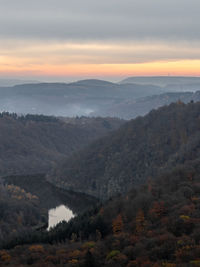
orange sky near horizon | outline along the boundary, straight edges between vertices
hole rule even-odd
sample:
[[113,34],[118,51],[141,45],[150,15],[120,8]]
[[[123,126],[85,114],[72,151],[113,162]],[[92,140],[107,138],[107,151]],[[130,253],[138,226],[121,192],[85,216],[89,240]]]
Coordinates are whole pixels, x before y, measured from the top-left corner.
[[52,0],[34,1],[22,0],[18,1],[4,0],[0,9],[0,76],[32,78],[43,80],[49,80],[60,77],[60,80],[74,80],[82,78],[96,78],[112,80],[129,76],[178,76],[200,76],[200,21],[199,17],[200,1],[176,0],[176,5],[173,0],[164,1],[154,0],[124,0],[103,0],[99,1],[87,0],[64,0],[56,1]]
[[169,75],[174,76],[200,76],[200,60],[180,60],[182,61],[168,62],[150,62],[146,63],[126,64],[61,64],[63,65],[55,64],[57,65],[45,64],[40,65],[34,64],[30,64],[27,66],[21,65],[0,65],[0,74],[7,76],[9,75],[16,76],[33,76],[49,76],[62,77],[67,76],[71,77],[82,76],[92,77],[105,76],[105,78],[111,76],[115,77],[138,76],[165,76]]
[[195,56],[200,53],[200,49],[198,44],[194,44],[192,48],[189,44],[184,44],[152,43],[112,43],[99,44],[91,43],[55,43],[51,42],[47,44],[42,42],[31,42],[27,41],[17,43],[12,40],[8,40],[0,45],[1,54],[0,57],[0,76],[43,77],[70,77],[76,79],[76,77],[106,78],[113,77],[142,76],[200,76],[200,59]]

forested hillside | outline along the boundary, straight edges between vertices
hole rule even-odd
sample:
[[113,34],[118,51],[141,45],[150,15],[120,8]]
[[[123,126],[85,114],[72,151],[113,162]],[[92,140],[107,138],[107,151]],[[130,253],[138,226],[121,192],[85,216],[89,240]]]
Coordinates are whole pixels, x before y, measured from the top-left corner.
[[[48,177],[59,186],[80,191],[103,198],[116,194],[106,202],[98,203],[96,207],[74,218],[69,223],[63,222],[49,231],[30,231],[26,234],[7,239],[1,243],[0,258],[0,266],[37,266],[98,267],[102,266],[117,267],[192,267],[199,266],[200,240],[200,136],[200,103],[184,104],[180,102],[161,108],[157,111],[153,111],[144,118],[140,117],[125,124],[118,130],[95,142],[64,164],[65,169],[56,172],[59,178],[65,178],[56,180],[54,175]],[[11,190],[18,198],[18,191],[32,199],[36,198],[18,188],[7,186],[7,190]],[[16,218],[22,223],[26,217],[21,214]],[[11,177],[12,182],[18,177]]]
[[[15,266],[27,266],[31,265],[36,266],[98,267],[102,266],[117,267],[192,267],[199,266],[200,240],[200,182],[200,172],[199,165],[200,161],[195,159],[188,164],[180,165],[166,172],[160,176],[154,177],[138,188],[133,188],[124,196],[119,196],[112,199],[89,212],[81,216],[75,218],[68,223],[64,222],[60,224],[49,232],[33,234],[23,239],[15,239],[12,243],[7,244],[7,248],[17,245],[13,250],[0,250],[0,261],[3,266],[15,264]],[[23,246],[18,246],[21,244],[27,244]]]
[[125,124],[120,129],[104,138],[102,138],[93,143],[87,148],[80,153],[76,154],[64,163],[59,165],[47,178],[60,187],[89,194],[104,199],[116,194],[127,192],[133,185],[142,183],[147,179],[156,175],[177,164],[177,162],[186,163],[191,160],[198,159],[200,151],[199,147],[200,141],[200,103],[190,103],[186,105],[180,102],[150,112],[146,117],[140,117]]
[[119,127],[123,122],[122,120],[106,118],[100,119],[102,118],[78,118],[70,119],[70,121],[64,121],[64,118],[60,119],[53,117],[38,115],[17,116],[16,114],[10,114],[5,112],[0,114],[0,176],[3,176],[15,174],[34,174],[48,171],[55,162],[62,160],[86,145],[93,140]]
[[27,232],[35,227],[47,225],[47,211],[40,208],[39,204],[39,200],[37,196],[33,195],[21,188],[17,186],[11,185],[3,185],[3,182],[0,186],[0,216],[1,214],[0,223],[0,244],[13,238],[19,235],[26,235]]

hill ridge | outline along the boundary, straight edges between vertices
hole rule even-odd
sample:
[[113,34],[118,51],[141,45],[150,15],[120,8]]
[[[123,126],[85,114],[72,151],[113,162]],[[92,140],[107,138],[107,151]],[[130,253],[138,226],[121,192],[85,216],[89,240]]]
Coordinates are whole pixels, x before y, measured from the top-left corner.
[[[200,128],[199,120],[200,118],[200,102],[187,104],[179,103],[160,108],[156,111],[154,110],[144,117],[140,117],[125,124],[119,129],[105,137],[98,140],[89,145],[86,149],[70,158],[70,159],[52,171],[48,178],[54,183],[67,189],[86,193],[93,196],[101,198],[108,198],[114,194],[127,192],[133,185],[144,182],[148,177],[157,175],[160,172],[173,164],[171,157],[177,154],[177,159],[184,161],[189,160],[191,152],[190,146],[193,142],[193,137],[199,134]],[[186,158],[182,159],[184,150]],[[199,139],[194,139],[198,145]],[[188,143],[187,149],[185,149]]]

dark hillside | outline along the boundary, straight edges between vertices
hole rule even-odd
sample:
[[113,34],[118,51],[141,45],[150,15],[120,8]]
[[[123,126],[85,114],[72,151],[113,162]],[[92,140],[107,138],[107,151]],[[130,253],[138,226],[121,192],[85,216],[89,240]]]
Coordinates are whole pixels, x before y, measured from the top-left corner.
[[60,166],[60,165],[49,175],[49,179],[58,185],[65,188],[80,192],[83,192],[101,198],[107,198],[117,193],[123,193],[128,191],[134,184],[142,183],[148,178],[156,175],[169,167],[176,165],[176,162],[184,163],[195,157],[199,157],[200,129],[200,103],[191,103],[186,105],[181,102],[161,108],[156,111],[151,111],[146,117],[140,117],[125,124],[120,129],[106,137],[96,141],[80,153],[76,154]]
[[[74,218],[68,222],[62,222],[49,231],[32,231],[22,236],[12,235],[1,243],[0,266],[37,266],[98,267],[103,266],[120,267],[195,267],[200,265],[200,135],[200,103],[186,105],[180,102],[152,112],[143,118],[138,118],[125,124],[118,130],[92,144],[87,149],[71,159],[64,165],[68,167],[62,177],[67,177],[74,189],[83,190],[90,194],[95,194],[102,198],[121,192],[125,194],[118,194],[106,201],[98,204],[93,209]],[[17,221],[24,223],[28,210],[25,206],[20,214],[16,205],[24,194],[35,202],[36,198],[17,187],[7,187],[17,199],[12,205],[17,208],[13,213]],[[3,201],[6,196],[5,189],[2,185],[0,195],[1,212],[5,217],[7,207]],[[66,182],[60,179],[56,181],[62,186],[67,188]],[[108,191],[108,187],[110,180],[113,184],[113,191]],[[15,224],[10,225],[11,220],[6,219],[9,223],[5,227],[15,228]],[[34,178],[31,185],[38,191]],[[41,216],[35,211],[33,219]],[[78,174],[75,178],[69,179],[70,175]],[[19,181],[16,176],[8,179]],[[30,202],[30,210],[34,210]],[[5,218],[1,221],[5,225]],[[25,180],[30,178],[24,176]]]
[[[110,200],[93,210],[75,218],[68,223],[65,222],[61,223],[49,232],[43,233],[33,234],[28,237],[13,240],[7,247],[16,247],[11,250],[4,250],[0,251],[0,262],[3,264],[13,264],[17,267],[24,263],[27,267],[31,262],[35,266],[70,266],[98,267],[102,266],[133,267],[192,267],[199,266],[200,238],[200,171],[199,164],[196,160],[188,165],[180,165],[158,177],[153,179],[149,179],[147,183],[131,190],[124,196],[119,196]],[[28,244],[23,246],[18,246],[22,244]]]
[[20,232],[21,235],[26,233],[30,230],[39,225],[43,226],[47,224],[47,211],[40,208],[40,202],[37,196],[34,195],[17,186],[11,185],[6,185],[0,184],[0,213],[1,217],[0,222],[0,244],[1,244],[9,239],[15,238]]
[[4,176],[16,174],[34,174],[48,171],[54,163],[62,160],[86,145],[93,140],[104,135],[110,131],[117,129],[123,122],[122,120],[106,118],[88,118],[60,119],[53,117],[38,115],[29,115],[18,117],[16,114],[0,113],[0,175]]

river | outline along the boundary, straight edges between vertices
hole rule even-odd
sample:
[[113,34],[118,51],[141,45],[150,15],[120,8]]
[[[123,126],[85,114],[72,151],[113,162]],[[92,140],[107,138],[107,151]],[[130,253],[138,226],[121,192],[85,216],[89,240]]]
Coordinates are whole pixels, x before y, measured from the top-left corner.
[[93,198],[85,195],[71,192],[61,189],[57,188],[45,180],[45,175],[30,175],[28,176],[17,176],[7,177],[6,180],[8,183],[16,185],[24,189],[25,191],[37,196],[40,202],[40,207],[46,211],[48,218],[48,226],[47,230],[54,226],[58,223],[64,220],[68,221],[75,216],[82,213],[90,208],[95,205],[97,201]]
[[56,226],[59,222],[63,221],[67,221],[67,222],[77,214],[74,214],[72,210],[71,210],[66,206],[62,204],[54,208],[49,210],[48,213],[48,229],[46,230],[50,230],[50,228]]

